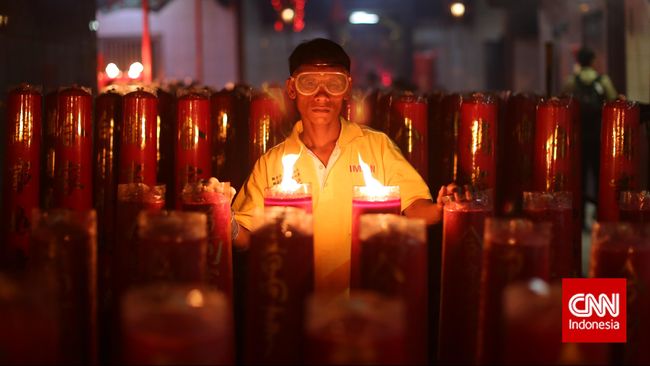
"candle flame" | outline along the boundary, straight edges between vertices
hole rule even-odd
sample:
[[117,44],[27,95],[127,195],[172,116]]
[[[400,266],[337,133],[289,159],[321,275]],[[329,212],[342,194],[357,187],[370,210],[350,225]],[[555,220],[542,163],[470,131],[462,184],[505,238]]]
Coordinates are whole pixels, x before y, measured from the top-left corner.
[[287,154],[282,157],[283,173],[283,177],[281,182],[278,187],[280,191],[286,192],[290,192],[298,190],[300,188],[300,184],[295,180],[293,178],[293,174],[294,166],[296,162],[300,155],[300,153],[296,154]]
[[388,187],[383,185],[376,179],[372,176],[370,166],[362,160],[360,153],[358,155],[359,164],[363,174],[365,185],[365,187],[361,187],[363,194],[372,197],[384,197],[388,196],[390,192]]

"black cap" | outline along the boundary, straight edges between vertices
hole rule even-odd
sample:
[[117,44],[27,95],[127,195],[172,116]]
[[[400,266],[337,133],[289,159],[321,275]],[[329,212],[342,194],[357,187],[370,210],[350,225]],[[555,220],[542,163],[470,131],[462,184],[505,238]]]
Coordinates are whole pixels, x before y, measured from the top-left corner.
[[293,74],[301,65],[316,65],[318,64],[344,67],[349,73],[350,69],[350,58],[340,45],[328,39],[320,38],[316,38],[302,43],[296,47],[289,57],[289,64],[290,74]]

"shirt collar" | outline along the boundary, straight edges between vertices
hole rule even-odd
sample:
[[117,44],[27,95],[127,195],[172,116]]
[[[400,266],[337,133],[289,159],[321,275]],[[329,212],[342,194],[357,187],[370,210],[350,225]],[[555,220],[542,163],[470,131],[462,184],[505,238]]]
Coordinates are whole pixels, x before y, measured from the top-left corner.
[[[341,129],[339,137],[337,141],[337,146],[343,147],[358,137],[362,137],[363,133],[359,125],[348,121],[344,118],[340,117]],[[303,130],[303,124],[301,120],[296,122],[294,126],[291,134],[287,140],[287,148],[286,153],[298,153],[304,145],[300,139],[299,135]]]

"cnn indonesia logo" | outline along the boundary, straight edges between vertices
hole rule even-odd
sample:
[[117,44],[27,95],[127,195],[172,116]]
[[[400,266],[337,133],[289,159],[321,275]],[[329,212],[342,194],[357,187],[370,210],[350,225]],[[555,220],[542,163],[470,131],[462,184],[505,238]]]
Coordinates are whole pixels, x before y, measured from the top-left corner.
[[614,279],[595,278],[591,279],[563,279],[562,289],[563,307],[562,316],[563,320],[563,342],[626,342],[626,279]]

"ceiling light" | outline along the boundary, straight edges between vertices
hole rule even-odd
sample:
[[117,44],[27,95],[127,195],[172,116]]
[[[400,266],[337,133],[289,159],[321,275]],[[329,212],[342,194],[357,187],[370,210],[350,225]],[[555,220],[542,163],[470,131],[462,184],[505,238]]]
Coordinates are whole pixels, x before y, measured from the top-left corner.
[[464,15],[465,11],[465,6],[463,3],[459,2],[455,2],[450,5],[450,10],[451,14],[455,17],[461,17]]
[[379,16],[376,14],[363,11],[355,11],[350,14],[349,19],[350,24],[377,24],[379,21]]

